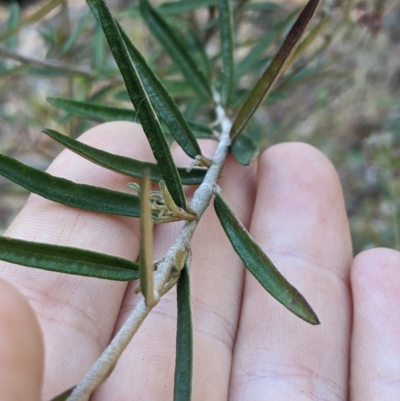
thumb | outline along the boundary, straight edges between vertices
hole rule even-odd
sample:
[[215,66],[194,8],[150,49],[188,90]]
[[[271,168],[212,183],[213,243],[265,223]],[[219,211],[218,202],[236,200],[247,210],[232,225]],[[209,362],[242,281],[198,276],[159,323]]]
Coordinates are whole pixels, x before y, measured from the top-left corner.
[[0,279],[0,399],[11,401],[39,401],[41,398],[41,391],[43,376],[43,344],[41,332],[38,321],[33,310],[28,302],[20,292],[8,282]]

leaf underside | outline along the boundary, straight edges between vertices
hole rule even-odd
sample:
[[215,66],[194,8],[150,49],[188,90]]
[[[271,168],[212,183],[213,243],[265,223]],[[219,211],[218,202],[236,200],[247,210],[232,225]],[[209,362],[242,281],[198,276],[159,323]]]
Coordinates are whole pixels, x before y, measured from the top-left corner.
[[214,206],[216,213],[225,232],[234,249],[241,259],[249,271],[260,283],[266,291],[293,313],[302,319],[313,325],[320,323],[317,316],[305,299],[284,277],[277,269],[269,258],[255,242],[224,200],[221,195],[217,193],[214,200]]
[[257,143],[249,136],[243,133],[243,134],[237,137],[230,148],[230,151],[234,158],[241,164],[245,166],[249,165],[256,160],[259,154],[260,149]]

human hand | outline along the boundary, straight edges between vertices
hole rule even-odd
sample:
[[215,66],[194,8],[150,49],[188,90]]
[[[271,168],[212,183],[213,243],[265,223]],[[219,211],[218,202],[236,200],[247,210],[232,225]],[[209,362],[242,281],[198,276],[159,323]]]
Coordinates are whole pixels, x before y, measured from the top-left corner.
[[[191,284],[194,327],[194,361],[193,400],[306,400],[313,399],[365,401],[399,399],[398,370],[400,363],[400,313],[398,308],[400,295],[399,255],[396,251],[381,249],[365,251],[353,260],[349,231],[340,184],[333,167],[321,153],[305,144],[281,144],[267,149],[257,164],[244,168],[229,158],[219,182],[223,195],[258,243],[288,280],[304,295],[319,317],[322,325],[312,326],[299,319],[274,300],[244,268],[225,236],[212,207],[206,211],[196,231],[192,244]],[[19,289],[33,307],[41,326],[46,350],[43,395],[41,399],[42,351],[40,331],[32,310],[19,292],[5,282],[0,283],[0,400],[48,400],[77,383],[98,357],[139,299],[133,292],[134,284],[130,284],[55,273],[21,267],[1,262],[0,276]],[[122,356],[111,376],[92,398],[96,401],[134,399],[143,400],[171,400],[173,391],[176,313],[175,291],[169,291],[149,315]],[[33,195],[5,235],[28,240],[79,247],[136,260],[138,253],[138,220],[117,216],[101,215],[60,205]],[[85,142],[113,153],[149,161],[153,160],[149,146],[139,127],[128,123],[108,123],[95,128],[80,138]],[[48,172],[71,180],[122,191],[130,180],[95,165],[65,150],[53,163]],[[155,259],[166,251],[179,231],[181,223],[154,226]],[[188,159],[176,149],[177,164],[187,165]],[[212,154],[213,144],[205,145],[205,155]]]

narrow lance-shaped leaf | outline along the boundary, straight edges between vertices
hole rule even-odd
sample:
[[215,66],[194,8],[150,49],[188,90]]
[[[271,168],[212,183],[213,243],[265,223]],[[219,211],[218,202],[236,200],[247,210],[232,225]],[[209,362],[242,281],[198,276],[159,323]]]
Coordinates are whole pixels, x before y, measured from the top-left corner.
[[160,5],[156,9],[158,13],[164,16],[170,15],[181,14],[196,10],[197,9],[204,8],[215,5],[219,0],[191,0],[189,1],[183,1],[165,2]]
[[127,281],[134,280],[139,278],[139,265],[126,259],[91,251],[70,247],[27,241],[5,237],[0,237],[0,259],[12,263],[45,270],[89,277],[99,278],[118,281]]
[[[150,172],[150,180],[158,182],[163,179],[157,165],[152,163],[140,161],[126,157],[117,155],[98,149],[92,147],[67,136],[50,129],[44,129],[43,132],[72,151],[91,161],[108,169],[124,175],[137,178],[141,178],[142,174],[145,169]],[[206,171],[205,169],[193,169],[189,172],[184,168],[178,168],[178,172],[184,185],[199,185],[203,181]]]
[[258,280],[265,290],[292,312],[299,317],[311,324],[319,324],[319,320],[315,313],[305,299],[282,275],[276,268],[270,259],[254,241],[250,235],[237,218],[224,200],[221,195],[217,193],[214,200],[214,207],[217,215],[224,230],[234,249],[252,275]]
[[77,101],[68,99],[51,97],[46,100],[54,106],[71,114],[89,119],[93,119],[101,121],[118,121],[122,120],[125,121],[138,122],[138,118],[135,111],[132,109],[121,108],[109,106],[105,106],[98,104],[85,101]]
[[19,24],[11,29],[7,30],[0,35],[0,43],[7,39],[15,34],[20,31],[20,29],[24,27],[34,23],[40,20],[63,2],[63,0],[50,0],[48,3],[42,6],[35,12],[31,14],[19,22]]
[[286,68],[290,61],[292,55],[315,14],[319,5],[322,0],[309,0],[309,1],[299,16],[278,52],[242,106],[231,128],[230,135],[232,139],[241,133],[272,88],[274,84]]
[[218,0],[219,19],[222,61],[221,82],[221,92],[222,104],[224,107],[228,107],[231,95],[233,83],[234,66],[233,57],[233,21],[231,7],[231,0]]
[[[188,25],[185,31],[185,36],[186,42],[191,50],[191,53],[196,61],[196,63],[204,75],[208,82],[210,81],[212,72],[211,71],[211,62],[209,57],[206,52],[204,44],[202,40],[199,36],[199,34],[192,26]],[[184,83],[186,86],[188,84]]]
[[330,20],[329,16],[328,15],[324,15],[321,19],[318,24],[317,24],[312,28],[308,34],[297,47],[292,57],[292,62],[293,62],[299,58],[305,51],[308,48],[313,44],[318,37],[320,37],[320,33]]
[[132,61],[136,68],[139,74],[145,89],[155,110],[165,123],[175,140],[190,157],[194,158],[198,155],[201,155],[201,151],[196,139],[193,134],[187,122],[173,99],[169,94],[162,83],[148,65],[141,54],[130,40],[118,23],[120,32]]
[[142,293],[145,299],[146,306],[151,307],[157,303],[154,293],[153,270],[154,272],[153,257],[153,224],[151,216],[150,197],[150,181],[149,172],[145,170],[143,173],[141,192],[140,198],[141,202],[141,216],[140,233],[141,237],[140,242],[140,285]]
[[181,71],[184,76],[195,91],[201,98],[208,99],[212,97],[210,88],[205,78],[197,66],[195,61],[191,56],[188,50],[182,46],[182,41],[176,37],[176,33],[169,27],[167,23],[151,6],[147,0],[140,0],[140,9],[143,17],[150,30],[164,48],[176,65]]
[[191,401],[192,381],[193,359],[193,335],[191,309],[190,284],[189,267],[185,262],[184,267],[181,271],[179,280],[177,286],[177,308],[178,306],[177,319],[176,350],[176,357],[174,383],[174,401]]
[[91,14],[89,10],[87,13],[82,16],[78,23],[76,27],[68,36],[66,40],[60,50],[61,54],[64,54],[70,50],[74,45],[77,41],[88,24],[90,20]]
[[109,10],[103,0],[86,0],[95,14],[98,13],[105,35],[114,58],[119,68],[125,83],[127,91],[133,104],[149,142],[163,178],[176,204],[185,210],[186,204],[186,200],[183,191],[181,182],[166,139],[157,117],[149,100],[148,95],[144,89],[137,71],[131,60],[117,26]]
[[234,158],[241,164],[245,166],[249,165],[257,159],[260,149],[257,143],[248,135],[243,134],[238,136],[230,148],[230,151]]
[[101,71],[105,63],[107,55],[106,48],[106,43],[100,22],[95,24],[93,36],[93,60],[92,64],[95,71]]
[[294,17],[298,12],[297,8],[296,10],[291,13],[284,19],[276,23],[273,27],[267,34],[262,36],[259,40],[252,48],[249,52],[240,62],[235,65],[234,70],[234,75],[235,79],[239,79],[245,74],[251,71],[257,64],[260,60],[260,58],[274,41],[280,37],[287,28],[292,21]]
[[[11,2],[9,6],[9,17],[7,21],[7,25],[6,32],[13,29],[19,25],[21,13],[20,7],[18,2]],[[5,47],[8,49],[13,50],[11,49],[17,48],[16,47],[18,43],[18,38],[16,37],[10,37],[5,43]]]
[[[101,105],[90,101],[78,101],[69,99],[54,97],[47,98],[49,103],[62,110],[73,115],[97,121],[129,121],[137,123],[140,123],[135,111],[132,109]],[[191,121],[188,121],[190,128],[196,137],[200,138],[213,138],[213,131],[206,125]],[[121,93],[125,94],[128,101],[130,100],[126,91],[125,90]]]
[[51,400],[49,401],[67,401],[69,396],[71,395],[73,391],[76,386],[73,387],[65,391],[57,396]]
[[140,212],[139,197],[132,195],[83,184],[78,184],[65,179],[53,176],[49,174],[28,166],[16,160],[4,155],[0,155],[0,174],[30,191],[50,200],[72,207],[103,213],[121,215],[132,217],[140,217]]

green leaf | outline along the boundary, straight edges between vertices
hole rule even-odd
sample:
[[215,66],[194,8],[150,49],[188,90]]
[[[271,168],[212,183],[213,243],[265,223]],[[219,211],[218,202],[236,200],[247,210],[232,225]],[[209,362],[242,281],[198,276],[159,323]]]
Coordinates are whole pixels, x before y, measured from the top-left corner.
[[225,232],[234,249],[252,275],[258,280],[265,290],[292,312],[299,317],[311,324],[319,324],[318,318],[303,296],[286,280],[276,268],[270,259],[254,241],[250,235],[237,218],[224,200],[221,195],[217,193],[214,200],[214,206],[216,213]]
[[71,207],[103,213],[121,215],[132,217],[140,217],[139,198],[133,195],[118,192],[83,184],[77,184],[71,181],[57,177],[28,166],[16,160],[4,155],[0,155],[0,174],[28,190],[45,198]]
[[153,35],[156,37],[167,53],[171,58],[198,95],[204,99],[210,99],[212,96],[211,91],[206,79],[203,75],[189,52],[187,48],[183,47],[181,39],[177,37],[175,32],[171,29],[167,23],[151,6],[147,0],[140,0],[140,8],[143,18]]
[[221,94],[222,104],[224,107],[228,107],[231,95],[233,83],[233,74],[234,70],[233,51],[234,44],[233,41],[233,21],[231,8],[230,4],[231,0],[218,0],[219,19],[222,61],[221,82]]
[[215,140],[216,138],[213,133],[212,129],[210,128],[206,125],[191,121],[189,121],[189,123],[194,134],[197,138],[213,139]]
[[329,16],[328,15],[324,15],[321,19],[318,24],[315,25],[304,39],[297,47],[292,57],[292,62],[293,62],[303,54],[307,48],[309,48],[315,41],[319,36],[320,38],[320,33],[330,20]]
[[241,134],[243,135],[238,136],[231,146],[230,151],[234,158],[241,164],[245,166],[249,165],[257,159],[260,149],[257,143],[249,136],[245,134]]
[[78,101],[61,98],[55,98],[51,97],[46,100],[51,104],[60,109],[72,114],[89,119],[104,121],[127,121],[138,122],[138,118],[134,110],[109,106],[105,106],[85,101]]
[[153,260],[153,224],[151,215],[150,196],[150,189],[151,191],[149,172],[145,170],[143,173],[143,177],[140,196],[141,214],[141,221],[140,230],[141,234],[140,241],[140,285],[141,291],[145,299],[146,306],[150,307],[154,306],[157,302],[154,295],[154,290],[153,273],[154,269]]
[[240,78],[247,73],[253,70],[254,66],[260,61],[260,58],[274,41],[278,39],[288,27],[292,21],[294,17],[298,12],[297,8],[296,10],[291,13],[284,19],[275,24],[273,28],[269,32],[259,39],[257,43],[241,61],[235,65],[234,72],[234,76],[236,80]]
[[181,182],[166,139],[161,127],[158,119],[149,100],[148,95],[144,89],[138,73],[131,61],[127,50],[118,28],[109,10],[103,0],[87,0],[95,16],[98,13],[104,32],[114,58],[119,68],[128,92],[149,142],[163,178],[176,204],[180,207],[186,209],[186,200],[183,191]]
[[77,248],[27,241],[6,237],[0,237],[0,259],[12,263],[45,270],[89,277],[120,281],[127,281],[134,280],[139,278],[139,265],[129,260],[109,255]]
[[209,7],[217,4],[218,0],[192,0],[188,1],[179,1],[167,2],[163,3],[158,7],[156,9],[157,12],[163,16],[178,15],[197,10],[197,9]]
[[[62,98],[50,97],[52,98],[47,98],[48,102],[60,109],[74,115],[97,121],[124,121],[139,122],[135,111],[131,109],[107,106],[85,101],[79,101]],[[208,138],[215,139],[212,129],[205,125],[192,121],[188,121],[189,126],[196,138]],[[117,93],[121,97],[123,92],[129,98],[125,91]],[[179,168],[178,171],[183,180],[183,176]],[[181,181],[186,185],[190,185],[190,183]]]
[[198,155],[201,155],[201,151],[196,139],[193,134],[187,122],[173,99],[169,94],[162,83],[148,65],[143,57],[119,25],[120,32],[132,61],[136,68],[139,74],[144,87],[159,117],[164,121],[175,140],[190,157],[194,158]]
[[[41,131],[74,152],[91,161],[108,169],[124,175],[137,178],[141,178],[144,170],[150,171],[150,180],[158,182],[162,179],[158,166],[152,163],[140,161],[126,157],[117,155],[94,148],[67,136],[50,129],[45,129]],[[192,169],[189,174],[186,168],[178,168],[178,172],[184,185],[199,185],[203,180],[206,173],[205,169]]]
[[64,43],[60,50],[61,54],[64,54],[68,52],[74,45],[81,36],[83,31],[86,27],[91,19],[91,14],[89,10],[88,12],[81,17],[78,23],[73,31],[68,35],[67,39]]
[[257,2],[255,3],[250,3],[246,4],[244,8],[245,10],[256,11],[274,11],[282,9],[282,5],[277,3],[271,2]]
[[51,0],[46,4],[39,7],[37,11],[29,15],[25,18],[19,22],[19,24],[11,29],[5,31],[4,33],[0,34],[0,43],[14,35],[22,28],[38,21],[48,14],[63,2],[65,0]]
[[51,400],[49,401],[67,401],[69,396],[71,395],[73,390],[74,390],[75,386],[65,391]]
[[[7,27],[6,32],[12,30],[17,27],[20,22],[21,12],[19,4],[15,1],[12,1],[9,6],[9,17],[7,21]],[[7,39],[5,43],[5,47],[10,50],[11,50],[17,47],[18,43],[18,38],[15,36]]]
[[94,27],[93,42],[94,40],[93,47],[93,68],[97,71],[101,71],[105,64],[107,55],[106,48],[106,43],[102,28],[100,22],[97,22]]
[[292,55],[315,14],[319,5],[322,0],[310,0],[300,14],[281,47],[276,55],[259,80],[240,110],[231,128],[230,135],[232,139],[241,133],[268,94],[279,77],[283,72],[289,63]]
[[206,78],[209,83],[212,74],[211,71],[211,65],[210,60],[206,52],[204,44],[196,31],[192,26],[188,25],[185,31],[185,38],[188,45],[192,54],[194,59],[195,59],[199,69]]
[[191,309],[190,283],[189,269],[186,262],[181,272],[177,287],[177,308],[178,306],[177,319],[176,350],[176,357],[174,383],[174,401],[191,401],[192,381],[193,359],[193,335]]

